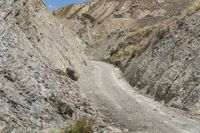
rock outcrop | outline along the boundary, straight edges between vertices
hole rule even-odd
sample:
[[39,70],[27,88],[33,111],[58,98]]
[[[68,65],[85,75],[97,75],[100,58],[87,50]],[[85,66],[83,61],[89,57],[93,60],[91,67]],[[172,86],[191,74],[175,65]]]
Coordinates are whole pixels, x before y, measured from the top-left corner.
[[1,1],[1,13],[6,22],[10,23],[13,29],[19,28],[24,33],[26,38],[30,41],[38,52],[44,57],[51,62],[52,66],[56,69],[65,69],[70,66],[74,68],[79,71],[81,66],[82,68],[85,64],[86,57],[83,50],[86,45],[81,41],[77,35],[64,26],[58,21],[53,17],[51,13],[49,13],[42,0],[32,1],[21,0],[19,1],[10,0],[8,1]]
[[199,100],[200,96],[199,81],[199,74],[200,70],[198,66],[200,65],[199,46],[199,41],[198,37],[200,32],[199,33],[199,28],[200,20],[199,15],[199,11],[193,15],[185,19],[181,24],[170,30],[168,34],[162,39],[155,43],[150,44],[141,54],[134,58],[129,61],[129,65],[125,69],[125,75],[132,85],[136,86],[146,94],[150,94],[154,96],[155,100],[162,101],[174,107],[180,108],[184,110],[192,110],[199,114],[200,108]]
[[[72,72],[81,73],[87,65],[87,58],[84,53],[85,44],[77,37],[77,35],[61,24],[54,18],[52,14],[48,12],[45,6],[41,0],[0,0],[0,132],[4,133],[11,132],[21,133],[24,132],[38,132],[44,129],[66,127],[73,121],[83,116],[91,116],[96,115],[96,110],[87,99],[81,98],[78,85],[77,86],[76,81],[72,80]],[[57,73],[56,70],[65,71],[70,69],[71,71],[71,76],[69,75],[64,76]]]

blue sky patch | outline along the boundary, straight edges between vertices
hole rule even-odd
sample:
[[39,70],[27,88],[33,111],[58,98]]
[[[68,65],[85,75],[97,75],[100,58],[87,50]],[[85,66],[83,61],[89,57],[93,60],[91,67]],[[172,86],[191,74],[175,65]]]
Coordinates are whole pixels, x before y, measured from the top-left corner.
[[89,1],[87,0],[44,0],[50,11],[52,11],[57,9],[61,7],[63,7],[67,5],[69,5],[75,3],[81,3]]

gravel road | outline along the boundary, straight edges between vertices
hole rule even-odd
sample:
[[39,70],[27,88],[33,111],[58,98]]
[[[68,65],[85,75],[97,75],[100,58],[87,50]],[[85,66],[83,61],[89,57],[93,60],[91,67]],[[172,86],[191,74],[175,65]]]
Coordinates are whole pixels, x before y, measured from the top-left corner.
[[194,120],[190,119],[174,110],[164,106],[160,103],[155,101],[140,94],[135,91],[135,88],[131,87],[123,78],[121,73],[119,69],[114,67],[111,65],[103,62],[91,61],[92,65],[84,75],[80,78],[79,83],[82,87],[82,92],[83,96],[88,97],[94,100],[96,104],[105,115],[115,122],[116,122],[122,127],[129,130],[129,132],[134,133],[200,133],[200,123]]

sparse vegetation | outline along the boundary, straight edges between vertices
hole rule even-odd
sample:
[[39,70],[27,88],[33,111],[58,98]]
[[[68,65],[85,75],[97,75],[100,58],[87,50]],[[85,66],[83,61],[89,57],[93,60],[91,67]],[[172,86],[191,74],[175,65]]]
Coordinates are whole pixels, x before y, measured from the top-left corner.
[[94,126],[95,119],[91,118],[82,118],[80,119],[73,125],[69,127],[62,129],[63,130],[59,133],[92,133],[93,129],[92,131],[93,124]]
[[127,38],[132,38],[132,41],[127,41],[127,39],[126,39],[125,43],[121,43],[123,44],[119,50],[114,54],[113,55],[112,60],[113,58],[114,63],[119,65],[120,63],[121,62],[125,60],[126,58],[131,57],[139,56],[149,45],[157,41],[162,39],[170,30],[169,26],[167,25],[159,25],[157,26],[151,26],[140,28],[135,31],[131,33],[128,34],[130,34]]
[[184,18],[193,14],[200,9],[200,0],[197,0],[195,1],[184,10],[182,11],[180,16],[177,17],[180,19],[184,19]]
[[60,75],[63,76],[65,76],[71,78],[73,80],[77,81],[78,79],[77,73],[75,72],[76,71],[70,68],[66,68],[66,70],[65,71],[60,69],[56,69],[55,72]]
[[[166,20],[156,25],[149,26],[140,28],[128,34],[131,34],[124,40],[120,44],[117,51],[116,50],[114,54],[112,51],[111,59],[112,63],[116,64],[116,65],[120,66],[122,62],[131,57],[132,58],[136,56],[138,56],[151,44],[157,42],[165,37],[166,34],[170,32],[170,29],[172,29],[178,25],[180,25],[184,20],[187,16],[191,15],[200,9],[200,0],[197,0],[192,3],[185,9],[180,13],[180,15],[175,17],[168,20]],[[128,41],[128,37],[132,39],[132,41]]]
[[177,25],[182,25],[184,21],[184,19],[188,16],[192,15],[193,14],[200,9],[200,1],[198,0],[197,0],[192,3],[180,13],[180,15],[173,18],[171,23],[175,22],[173,23]]

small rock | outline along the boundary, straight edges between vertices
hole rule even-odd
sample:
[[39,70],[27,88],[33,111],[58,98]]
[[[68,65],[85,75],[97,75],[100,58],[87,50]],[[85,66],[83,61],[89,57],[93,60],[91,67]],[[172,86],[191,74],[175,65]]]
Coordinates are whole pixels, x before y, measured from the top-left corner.
[[72,104],[66,103],[60,103],[59,106],[59,110],[61,114],[70,116],[71,117],[72,117],[75,110],[74,106]]
[[127,129],[123,129],[123,131],[124,133],[128,133],[130,131]]
[[120,129],[116,128],[115,128],[108,126],[108,127],[104,129],[99,133],[123,133]]

